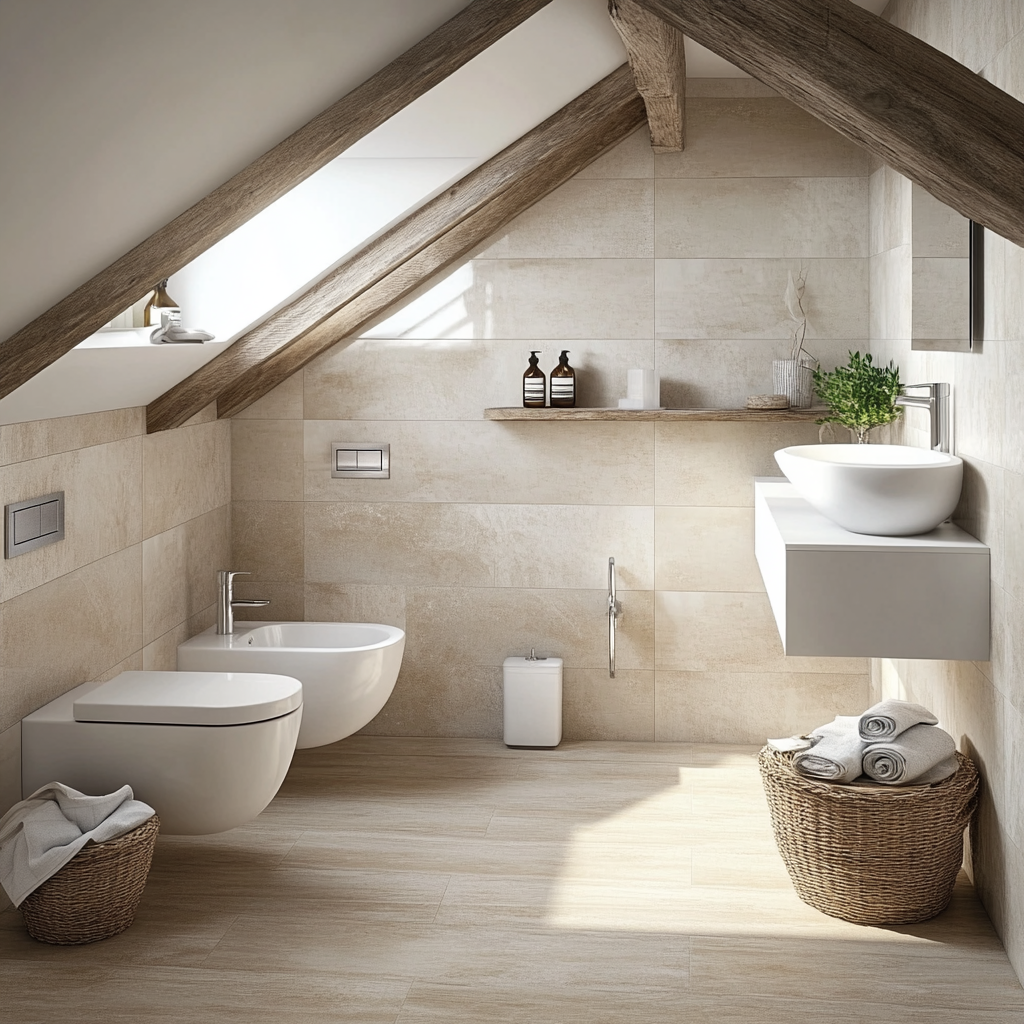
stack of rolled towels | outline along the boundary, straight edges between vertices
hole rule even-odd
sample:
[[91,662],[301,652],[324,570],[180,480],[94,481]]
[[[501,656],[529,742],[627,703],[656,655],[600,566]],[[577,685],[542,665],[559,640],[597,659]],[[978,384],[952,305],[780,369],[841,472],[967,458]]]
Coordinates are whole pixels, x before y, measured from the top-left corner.
[[811,746],[794,754],[794,767],[806,776],[838,783],[851,783],[862,776],[885,785],[926,785],[941,781],[956,773],[958,766],[953,738],[937,725],[937,718],[922,705],[891,699],[876,704],[861,716],[837,716],[835,720],[812,731],[807,738]]

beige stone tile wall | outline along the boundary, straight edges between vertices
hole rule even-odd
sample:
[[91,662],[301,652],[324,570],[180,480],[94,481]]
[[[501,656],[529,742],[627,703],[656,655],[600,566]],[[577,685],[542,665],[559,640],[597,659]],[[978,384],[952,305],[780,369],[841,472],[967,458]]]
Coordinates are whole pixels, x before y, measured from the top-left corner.
[[[874,661],[872,668],[875,693],[905,697],[929,705],[979,765],[984,779],[979,826],[972,839],[971,859],[975,881],[1020,977],[1024,975],[1024,757],[1024,512],[1024,405],[1019,391],[1024,369],[1024,250],[988,231],[985,240],[986,279],[984,341],[979,353],[911,352],[909,339],[912,304],[910,182],[886,167],[871,174],[871,346],[877,360],[896,359],[905,381],[937,380],[952,383],[954,406],[954,449],[965,461],[964,492],[956,517],[964,528],[987,543],[992,549],[992,649],[989,663]],[[940,49],[1019,99],[1024,101],[1024,1],[1015,0],[894,0],[886,12],[894,23]],[[927,446],[924,417],[915,413],[896,434],[911,443]]]
[[[388,735],[497,736],[501,731],[501,661],[531,648],[565,659],[565,735],[578,738],[757,741],[862,709],[869,693],[866,661],[784,658],[753,555],[752,476],[778,474],[773,451],[817,438],[813,424],[502,423],[483,420],[484,408],[521,403],[521,377],[530,348],[540,349],[546,372],[566,347],[579,374],[579,405],[614,406],[623,395],[629,367],[658,367],[669,406],[740,408],[749,394],[770,391],[770,360],[787,354],[792,334],[783,299],[788,271],[807,270],[808,344],[828,366],[865,344],[869,329],[869,163],[862,152],[756,82],[701,82],[688,100],[689,138],[685,153],[654,157],[645,131],[631,136],[355,339],[345,339],[232,422],[233,563],[254,573],[239,592],[274,598],[273,617],[385,621],[408,632],[405,662],[392,699],[366,731]],[[392,474],[389,481],[334,481],[328,472],[331,441],[391,444]],[[623,615],[616,679],[607,677],[606,590],[607,557],[616,557]]]
[[14,754],[22,717],[74,686],[133,668],[174,669],[177,643],[212,624],[215,605],[215,570],[230,561],[230,425],[206,413],[175,431],[145,436],[145,410],[140,408],[0,426],[0,505],[63,489],[66,497],[65,540],[2,562],[0,581],[0,814],[20,787],[20,758]]

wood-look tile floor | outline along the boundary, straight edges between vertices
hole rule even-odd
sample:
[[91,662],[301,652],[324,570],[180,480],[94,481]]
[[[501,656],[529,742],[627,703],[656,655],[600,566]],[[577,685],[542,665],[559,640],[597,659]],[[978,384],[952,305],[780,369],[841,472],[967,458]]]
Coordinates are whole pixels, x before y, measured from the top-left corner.
[[134,926],[122,936],[86,947],[54,948],[29,939],[17,911],[0,914],[0,1019],[7,1024],[42,1022],[367,1022],[482,1024],[501,1022],[796,1024],[876,1022],[880,1024],[1019,1024],[1024,1018],[1024,993],[970,884],[962,880],[952,907],[930,923],[900,928],[862,928],[824,916],[797,900],[775,849],[752,748],[671,744],[568,743],[556,751],[508,751],[498,741],[355,738],[331,747],[299,752],[282,792],[255,823],[215,837],[161,837],[143,903]]

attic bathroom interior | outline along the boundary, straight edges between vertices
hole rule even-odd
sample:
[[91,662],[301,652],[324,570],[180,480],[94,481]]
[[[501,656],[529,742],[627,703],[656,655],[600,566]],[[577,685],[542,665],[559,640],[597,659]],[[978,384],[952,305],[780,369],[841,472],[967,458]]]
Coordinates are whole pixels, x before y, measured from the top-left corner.
[[[936,1021],[1017,1024],[1024,1015],[1024,406],[1024,0],[177,0],[6,0],[0,7],[0,488],[6,521],[0,592],[0,931],[3,1020],[390,1021]],[[94,797],[133,787],[120,812],[153,852],[134,917],[108,939],[34,938],[28,929],[64,927],[41,895],[78,866],[98,907],[106,833],[38,881],[46,858],[28,851],[32,809],[76,808],[75,797],[23,799],[56,782]],[[939,753],[895,781],[869,772],[878,703]],[[841,385],[854,370],[888,392],[864,446],[843,423]],[[812,775],[833,741],[856,748],[850,777]],[[867,914],[846,886],[865,887],[876,860],[884,879]],[[884,498],[935,516],[882,521]],[[542,377],[539,408],[525,391],[532,352]],[[945,888],[933,907],[919,891],[942,867]],[[959,799],[940,844],[928,830]]]

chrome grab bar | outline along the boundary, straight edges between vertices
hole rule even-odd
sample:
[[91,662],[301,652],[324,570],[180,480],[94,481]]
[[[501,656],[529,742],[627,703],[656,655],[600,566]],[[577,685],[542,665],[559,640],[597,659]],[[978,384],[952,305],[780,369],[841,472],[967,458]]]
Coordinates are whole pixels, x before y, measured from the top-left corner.
[[609,558],[608,569],[608,606],[607,610],[608,622],[609,678],[615,678],[616,670],[616,632],[618,621],[622,614],[621,604],[617,600],[616,593],[615,562],[614,558]]

